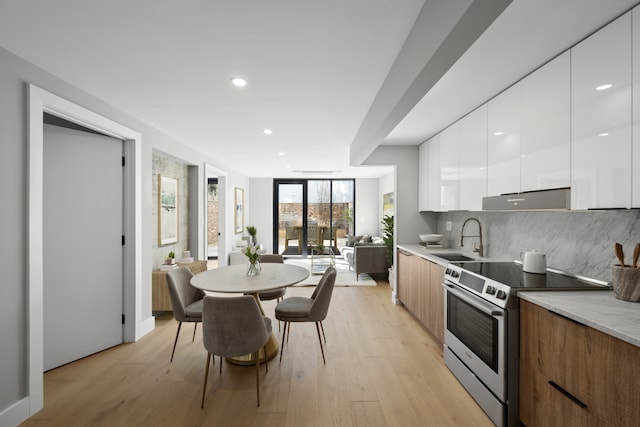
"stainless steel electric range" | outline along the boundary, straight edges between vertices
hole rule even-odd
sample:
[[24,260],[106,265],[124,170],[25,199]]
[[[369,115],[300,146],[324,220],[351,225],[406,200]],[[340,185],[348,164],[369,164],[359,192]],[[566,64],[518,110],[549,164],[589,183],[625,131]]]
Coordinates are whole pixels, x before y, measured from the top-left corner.
[[570,275],[557,270],[548,269],[546,274],[523,273],[521,264],[516,262],[453,262],[446,267],[444,285],[445,291],[445,324],[444,357],[446,365],[497,426],[520,426],[518,407],[519,355],[519,305],[517,293],[524,290],[546,291],[587,290],[609,290],[607,283]]

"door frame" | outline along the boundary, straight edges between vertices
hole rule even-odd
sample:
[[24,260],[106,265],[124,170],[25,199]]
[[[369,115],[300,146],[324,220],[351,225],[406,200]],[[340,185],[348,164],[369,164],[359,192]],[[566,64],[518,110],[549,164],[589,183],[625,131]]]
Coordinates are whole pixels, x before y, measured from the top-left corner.
[[142,244],[142,199],[141,195],[142,181],[142,138],[140,133],[40,88],[28,83],[28,193],[27,200],[28,206],[27,249],[28,264],[27,273],[27,334],[28,380],[26,402],[29,417],[41,409],[44,403],[43,376],[43,266],[44,262],[43,227],[44,208],[43,203],[43,116],[45,112],[104,134],[123,140],[126,163],[123,169],[123,233],[126,238],[126,243],[123,248],[123,310],[126,321],[123,326],[123,342],[134,342],[154,328],[153,318],[148,321],[142,322]]
[[[282,184],[302,185],[303,192],[302,209],[302,237],[299,241],[299,245],[303,245],[301,253],[303,257],[308,256],[307,243],[308,207],[308,186],[310,181],[330,181],[330,203],[333,204],[333,183],[336,181],[353,181],[353,233],[355,234],[355,223],[356,180],[353,178],[294,178],[292,179],[282,178],[280,179],[274,179],[273,184],[273,253],[279,253],[279,185]],[[330,215],[329,222],[333,225],[333,209],[330,209]],[[330,230],[332,235],[334,230]]]

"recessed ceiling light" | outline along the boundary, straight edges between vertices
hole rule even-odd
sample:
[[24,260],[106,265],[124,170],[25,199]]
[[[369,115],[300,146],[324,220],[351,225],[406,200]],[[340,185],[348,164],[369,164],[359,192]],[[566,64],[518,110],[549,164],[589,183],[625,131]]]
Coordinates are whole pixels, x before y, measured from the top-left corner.
[[597,91],[600,91],[608,89],[612,87],[612,84],[604,84],[597,87],[596,88]]
[[278,156],[283,156],[286,154],[284,152],[280,152],[279,151]]
[[504,132],[500,131],[496,132],[493,134],[496,136],[500,136],[504,134]]
[[247,85],[247,81],[244,79],[239,77],[235,77],[231,79],[232,84],[238,87],[243,87]]
[[604,132],[606,133],[601,133],[597,135],[601,137],[607,136],[610,134],[608,133]]
[[270,135],[274,132],[270,129],[264,129],[264,134],[269,135]]

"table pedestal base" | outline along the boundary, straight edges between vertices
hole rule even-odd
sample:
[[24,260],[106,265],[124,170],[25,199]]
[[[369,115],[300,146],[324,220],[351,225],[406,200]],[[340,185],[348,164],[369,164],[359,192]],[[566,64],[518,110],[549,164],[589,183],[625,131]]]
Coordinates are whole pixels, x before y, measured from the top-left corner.
[[[273,331],[270,335],[266,345],[266,360],[270,360],[274,358],[278,353],[279,347],[278,341]],[[255,365],[255,359],[253,354],[248,355],[230,358],[226,358],[227,362],[237,365]],[[259,352],[260,363],[265,363],[265,356],[262,347]]]

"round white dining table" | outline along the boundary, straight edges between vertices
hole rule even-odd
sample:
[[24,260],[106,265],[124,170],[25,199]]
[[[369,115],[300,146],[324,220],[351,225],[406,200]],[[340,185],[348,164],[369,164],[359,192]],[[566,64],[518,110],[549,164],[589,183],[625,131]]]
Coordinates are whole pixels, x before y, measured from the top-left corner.
[[[266,291],[296,284],[306,279],[310,274],[308,269],[298,266],[280,263],[262,263],[259,276],[247,276],[248,264],[241,264],[219,267],[194,275],[191,280],[191,284],[195,287],[205,291],[221,293],[240,293],[253,295],[264,316],[264,311],[258,297],[259,293]],[[262,361],[271,359],[277,354],[279,346],[274,333],[272,332],[266,346],[266,360],[262,350],[259,356]],[[226,358],[229,362],[240,365],[251,365],[256,364],[252,354],[240,357]]]

